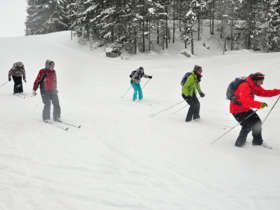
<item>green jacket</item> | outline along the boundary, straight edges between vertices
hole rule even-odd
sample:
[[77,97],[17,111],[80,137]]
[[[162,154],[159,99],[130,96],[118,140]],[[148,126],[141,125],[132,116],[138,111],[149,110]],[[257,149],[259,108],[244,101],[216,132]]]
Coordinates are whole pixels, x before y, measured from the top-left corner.
[[202,91],[201,91],[199,83],[197,79],[197,74],[196,76],[195,72],[192,72],[188,77],[182,89],[182,94],[185,96],[193,96],[194,92],[196,95],[196,88],[199,93],[202,93]]

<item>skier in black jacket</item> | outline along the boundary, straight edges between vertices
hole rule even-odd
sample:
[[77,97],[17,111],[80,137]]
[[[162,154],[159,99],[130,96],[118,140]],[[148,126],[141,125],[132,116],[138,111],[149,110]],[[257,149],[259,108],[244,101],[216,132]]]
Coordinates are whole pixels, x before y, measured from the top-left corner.
[[15,63],[14,63],[12,68],[10,70],[8,74],[8,81],[11,81],[11,77],[13,78],[14,84],[14,94],[21,93],[23,92],[23,88],[22,79],[23,77],[24,82],[26,82],[26,78],[24,66],[22,62],[17,62]]

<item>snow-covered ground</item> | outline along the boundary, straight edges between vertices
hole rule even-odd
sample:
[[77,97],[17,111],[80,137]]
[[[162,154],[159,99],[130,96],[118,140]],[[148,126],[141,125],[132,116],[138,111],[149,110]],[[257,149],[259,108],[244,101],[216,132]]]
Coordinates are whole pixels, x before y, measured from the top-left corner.
[[[103,50],[88,51],[88,46],[81,47],[74,41],[70,41],[70,33],[62,32],[48,35],[0,39],[0,72],[1,84],[7,80],[8,71],[15,61],[23,61],[27,72],[27,82],[24,86],[25,94],[31,94],[33,83],[38,72],[44,65],[46,59],[53,59],[56,64],[59,94],[62,111],[62,119],[83,125],[81,129],[70,127],[69,132],[41,122],[42,103],[40,96],[23,98],[12,95],[12,82],[0,88],[1,107],[0,114],[0,210],[7,210],[139,210],[264,210],[278,210],[280,203],[280,172],[279,165],[280,157],[279,118],[280,110],[278,104],[262,128],[265,142],[274,148],[271,150],[251,145],[251,135],[243,149],[232,146],[239,132],[239,127],[214,144],[210,143],[237,123],[229,113],[229,102],[224,98],[227,84],[236,77],[260,71],[267,75],[263,86],[268,89],[279,88],[280,53],[265,54],[246,51],[231,52],[225,55],[218,55],[188,58],[175,51],[158,54],[142,55],[112,59],[106,58]],[[178,111],[185,103],[180,104],[168,111],[152,116],[170,106],[182,101],[180,82],[184,73],[191,70],[196,63],[204,68],[201,86],[207,97],[201,99],[201,121],[188,123],[184,122],[188,106]],[[125,95],[130,86],[128,74],[141,64],[147,74],[153,75],[153,79],[144,88],[144,100],[139,102],[132,103],[132,89]],[[258,98],[268,103],[269,107],[258,112],[263,119],[277,98]],[[142,79],[142,86],[148,80]]]

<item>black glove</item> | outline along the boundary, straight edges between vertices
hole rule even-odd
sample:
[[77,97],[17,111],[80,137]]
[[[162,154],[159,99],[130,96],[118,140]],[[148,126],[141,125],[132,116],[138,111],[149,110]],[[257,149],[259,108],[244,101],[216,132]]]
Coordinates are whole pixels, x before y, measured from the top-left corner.
[[152,76],[148,76],[149,79],[152,79]]
[[199,97],[204,97],[206,95],[202,92],[198,94],[201,96]]
[[11,78],[9,78],[8,81],[11,81]]

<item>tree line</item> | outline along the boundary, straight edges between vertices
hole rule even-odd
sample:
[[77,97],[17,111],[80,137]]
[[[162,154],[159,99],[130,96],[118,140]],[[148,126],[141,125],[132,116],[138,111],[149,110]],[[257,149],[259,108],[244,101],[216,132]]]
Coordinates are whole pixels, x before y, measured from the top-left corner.
[[266,51],[280,51],[280,0],[28,0],[26,27],[26,35],[41,34],[66,30],[70,30],[76,33],[79,38],[87,40],[98,40],[104,44],[110,43],[113,47],[126,50],[131,53],[144,52],[156,49],[162,50],[166,49],[177,40],[178,36],[184,41],[186,48],[190,48],[192,53],[194,53],[194,45],[196,40],[200,40],[202,27],[209,27],[210,35],[219,34],[219,39],[223,41],[225,49],[228,46],[231,50],[243,48]]

